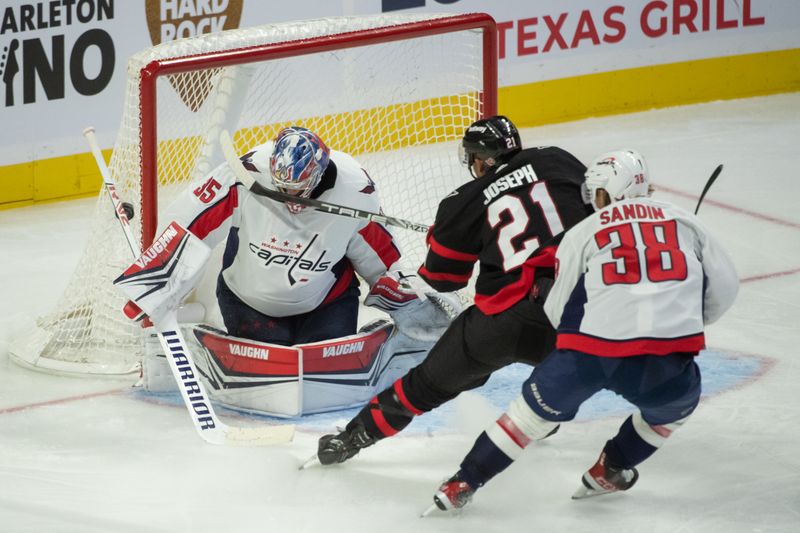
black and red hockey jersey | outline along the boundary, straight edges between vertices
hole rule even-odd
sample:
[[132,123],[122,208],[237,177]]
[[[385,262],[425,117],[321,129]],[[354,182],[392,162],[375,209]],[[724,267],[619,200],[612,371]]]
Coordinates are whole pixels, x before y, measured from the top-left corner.
[[440,291],[453,291],[465,287],[472,275],[475,262],[479,261],[480,269],[475,286],[475,303],[484,314],[495,314],[507,309],[529,294],[536,276],[553,276],[554,260],[557,242],[565,231],[593,212],[591,206],[584,203],[581,191],[586,167],[571,154],[557,147],[536,147],[522,150],[503,164],[490,168],[486,175],[458,188],[440,202],[434,224],[428,235],[428,254],[418,273],[434,288]]

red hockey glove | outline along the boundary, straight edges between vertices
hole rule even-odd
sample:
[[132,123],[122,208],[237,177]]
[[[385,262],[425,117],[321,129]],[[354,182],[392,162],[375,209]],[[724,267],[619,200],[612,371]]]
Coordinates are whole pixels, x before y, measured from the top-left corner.
[[371,306],[387,312],[394,311],[406,306],[419,299],[418,295],[412,284],[413,278],[418,277],[413,274],[405,275],[399,271],[386,272],[386,273],[374,283],[368,295],[365,300],[365,305]]
[[123,308],[123,312],[129,320],[138,321],[142,319],[147,315],[134,302],[129,300],[126,303]]

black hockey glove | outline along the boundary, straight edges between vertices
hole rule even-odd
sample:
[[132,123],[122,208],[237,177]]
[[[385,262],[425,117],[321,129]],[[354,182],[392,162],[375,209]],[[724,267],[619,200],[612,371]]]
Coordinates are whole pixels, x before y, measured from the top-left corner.
[[554,279],[549,277],[540,277],[535,280],[530,293],[530,299],[534,302],[540,305],[543,305],[554,283]]

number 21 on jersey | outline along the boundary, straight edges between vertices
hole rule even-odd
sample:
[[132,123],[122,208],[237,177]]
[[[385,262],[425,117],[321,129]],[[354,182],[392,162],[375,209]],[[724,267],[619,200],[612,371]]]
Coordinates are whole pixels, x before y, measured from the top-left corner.
[[[502,212],[508,212],[510,220],[500,228],[497,238],[498,247],[503,260],[503,270],[508,272],[522,265],[540,245],[539,237],[529,227],[531,214],[526,211],[524,203],[519,197],[507,194],[499,198],[490,204],[487,211],[488,220],[491,227],[495,229],[502,221]],[[528,194],[535,206],[540,209],[552,235],[556,235],[562,232],[564,228],[556,207],[549,193],[546,182],[539,181],[529,188]],[[516,238],[527,233],[533,235],[524,241],[519,249],[515,247],[512,241]]]

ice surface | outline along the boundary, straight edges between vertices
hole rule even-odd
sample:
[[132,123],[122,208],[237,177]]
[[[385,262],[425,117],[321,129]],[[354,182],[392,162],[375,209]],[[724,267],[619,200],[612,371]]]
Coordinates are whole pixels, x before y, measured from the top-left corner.
[[[5,351],[14,332],[53,305],[82,251],[93,199],[0,211],[0,497],[0,532],[315,532],[492,532],[497,531],[642,532],[800,532],[800,361],[800,233],[798,159],[800,140],[800,92],[602,118],[524,130],[526,145],[554,144],[569,150],[586,162],[602,151],[624,147],[638,148],[648,159],[659,197],[692,209],[709,173],[721,162],[726,167],[701,209],[701,217],[733,255],[744,284],[733,310],[707,331],[709,350],[698,359],[704,374],[704,398],[694,416],[658,453],[640,467],[640,483],[628,493],[576,502],[569,499],[584,472],[631,408],[611,395],[600,395],[585,405],[576,422],[564,426],[555,437],[531,446],[514,466],[478,492],[472,505],[459,515],[418,518],[441,480],[453,473],[480,430],[492,422],[517,391],[528,370],[518,365],[502,371],[481,390],[463,395],[437,412],[418,418],[405,433],[371,448],[346,465],[297,471],[298,465],[315,451],[317,437],[349,419],[353,411],[307,417],[292,444],[262,449],[214,447],[199,439],[177,397],[155,397],[130,389],[132,380],[115,381],[58,377],[27,371],[9,362]],[[220,416],[232,424],[255,425],[274,422],[219,409]]]

